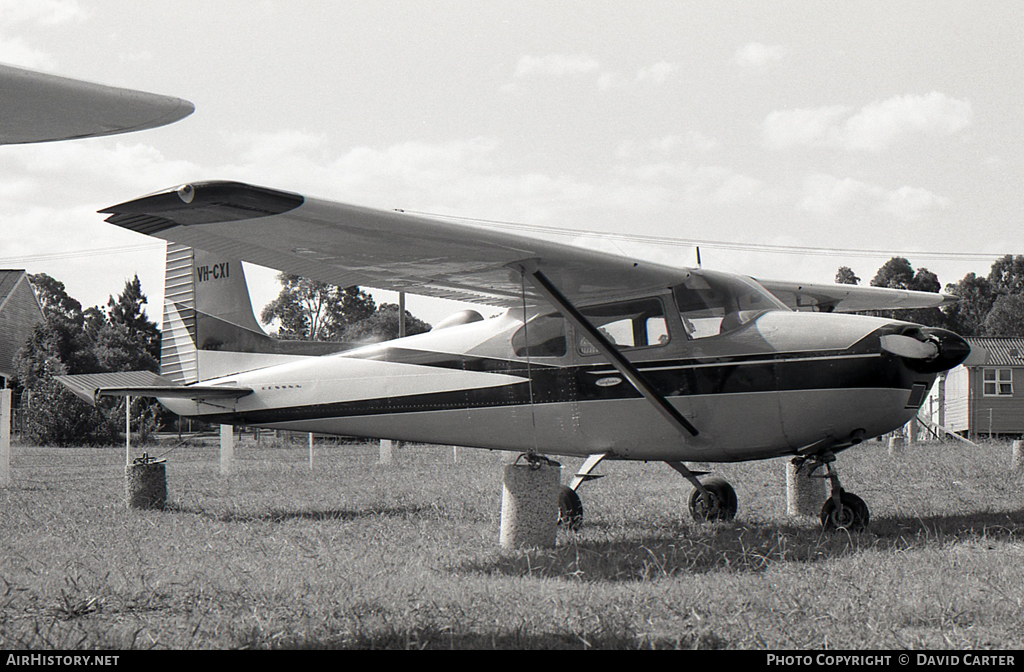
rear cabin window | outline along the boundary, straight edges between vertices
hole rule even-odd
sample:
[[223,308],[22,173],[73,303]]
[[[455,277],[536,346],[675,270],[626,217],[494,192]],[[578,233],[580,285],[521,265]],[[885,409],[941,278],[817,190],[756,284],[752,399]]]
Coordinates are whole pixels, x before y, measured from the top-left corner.
[[515,355],[521,357],[561,357],[567,355],[567,332],[565,319],[559,315],[550,314],[537,316],[531,319],[512,336],[512,344]]
[[[621,349],[665,345],[669,339],[667,324],[662,303],[657,297],[634,300],[584,308],[580,311],[594,327],[598,329],[609,341]],[[580,333],[577,344],[578,350],[582,355],[595,355],[600,351],[584,336]]]

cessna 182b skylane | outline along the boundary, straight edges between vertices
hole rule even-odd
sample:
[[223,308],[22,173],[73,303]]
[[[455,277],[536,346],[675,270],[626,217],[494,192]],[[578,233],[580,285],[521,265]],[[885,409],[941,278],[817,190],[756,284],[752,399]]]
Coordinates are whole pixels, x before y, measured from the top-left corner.
[[[836,453],[906,424],[916,413],[938,373],[959,364],[969,353],[967,342],[952,332],[893,320],[846,314],[850,311],[936,306],[953,299],[936,294],[851,286],[761,282],[733,274],[656,264],[462,223],[341,204],[241,183],[203,182],[170,189],[105,209],[112,224],[170,241],[161,376],[128,373],[65,382],[87,398],[130,394],[155,397],[176,413],[210,422],[517,451],[536,461],[548,455],[587,457],[577,476],[563,489],[562,512],[576,518],[583,512],[575,491],[601,459],[664,461],[692,483],[691,512],[699,520],[733,518],[737,509],[736,494],[726,481],[689,470],[685,462],[727,462],[793,456],[811,470],[823,467],[832,488],[821,515],[825,527],[861,528],[868,523],[867,506],[841,488],[833,464]],[[291,344],[269,338],[254,320],[239,259],[343,286],[360,285],[507,307],[502,315],[485,320],[471,310],[427,333],[329,354],[315,353],[316,344]]]

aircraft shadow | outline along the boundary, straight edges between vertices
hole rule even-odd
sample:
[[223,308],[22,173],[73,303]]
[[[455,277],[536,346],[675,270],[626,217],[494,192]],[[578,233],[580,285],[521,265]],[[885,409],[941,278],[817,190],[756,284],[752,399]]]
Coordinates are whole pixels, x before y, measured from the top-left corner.
[[[616,633],[587,633],[585,637],[564,633],[539,633],[524,631],[493,633],[456,633],[443,628],[429,626],[424,628],[389,630],[378,633],[363,633],[337,640],[327,639],[274,642],[274,649],[331,650],[345,649],[356,650],[406,650],[411,649],[434,650],[626,650],[639,648],[660,650],[671,649],[727,649],[728,642],[713,634],[685,634],[675,637],[641,638],[629,632]],[[260,642],[254,642],[253,648],[260,648]]]
[[344,521],[372,518],[395,518],[416,517],[429,514],[436,519],[436,511],[428,506],[375,507],[359,509],[347,509],[341,508],[289,510],[273,509],[255,512],[218,512],[185,506],[174,503],[169,503],[163,507],[165,511],[195,515],[223,522],[268,522],[279,523],[294,520],[325,521],[333,520]]
[[864,550],[910,550],[954,542],[974,542],[994,546],[999,543],[1024,543],[1024,513],[1024,509],[921,517],[903,516],[883,517],[873,520],[867,531],[851,533],[844,531],[825,533],[816,525],[793,525],[736,521],[729,523],[687,526],[683,524],[655,535],[610,539],[602,532],[600,523],[591,523],[600,538],[585,529],[578,533],[560,533],[560,543],[553,549],[527,549],[462,564],[456,571],[514,576],[530,575],[546,578],[570,578],[587,581],[637,581],[722,570],[741,572],[762,572],[783,563],[814,563],[852,555]]

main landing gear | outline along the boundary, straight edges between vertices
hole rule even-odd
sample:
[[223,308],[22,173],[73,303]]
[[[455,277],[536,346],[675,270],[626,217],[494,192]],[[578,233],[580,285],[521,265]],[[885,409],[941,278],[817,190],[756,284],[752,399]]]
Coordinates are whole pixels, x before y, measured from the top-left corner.
[[682,462],[674,461],[665,462],[695,486],[689,500],[689,507],[692,518],[698,522],[728,521],[734,518],[738,509],[738,500],[734,489],[727,481],[719,477],[713,477],[700,482],[697,477],[707,474],[704,472],[695,472],[686,467]]
[[[735,491],[729,483],[720,477],[707,478],[702,484],[697,478],[706,472],[691,472],[682,462],[666,462],[694,484],[695,488],[689,500],[689,506],[692,517],[699,522],[724,521],[733,520],[739,507]],[[573,531],[578,530],[583,520],[583,507],[576,490],[583,481],[595,479],[602,476],[591,474],[592,470],[606,455],[601,454],[590,456],[570,484],[561,486],[559,501],[559,524]]]
[[[820,518],[824,531],[842,530],[857,531],[866,529],[870,520],[869,510],[862,499],[842,488],[833,465],[836,456],[829,451],[797,459],[798,470],[809,469],[808,476],[813,477],[818,468],[825,467],[825,474],[815,477],[828,479],[831,487],[831,494],[822,507]],[[694,521],[701,522],[728,521],[734,519],[738,509],[738,501],[734,488],[721,477],[712,477],[700,481],[697,476],[705,476],[706,472],[692,471],[681,462],[669,461],[669,465],[694,485],[694,489],[689,498],[689,509]],[[598,463],[605,458],[605,454],[596,454],[589,457],[569,485],[561,486],[559,501],[559,524],[575,531],[583,524],[583,506],[576,491],[581,482],[601,477],[590,473]]]
[[861,531],[867,528],[870,520],[870,514],[867,506],[861,498],[844,490],[832,465],[836,457],[830,451],[807,458],[805,462],[797,462],[797,472],[809,467],[808,477],[814,477],[814,472],[824,465],[826,473],[820,477],[829,479],[831,490],[830,496],[825,502],[819,515],[824,531],[844,530],[853,531]]

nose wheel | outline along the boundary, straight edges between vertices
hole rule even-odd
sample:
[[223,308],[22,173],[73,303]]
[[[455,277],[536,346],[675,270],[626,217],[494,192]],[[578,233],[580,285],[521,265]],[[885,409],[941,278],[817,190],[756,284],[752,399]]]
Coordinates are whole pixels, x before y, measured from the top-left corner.
[[824,466],[826,473],[820,477],[829,479],[831,489],[831,494],[822,507],[820,518],[824,531],[844,530],[861,531],[867,528],[870,520],[870,514],[867,506],[861,498],[844,490],[841,486],[838,476],[833,466],[835,455],[829,451],[821,454],[809,457],[805,463],[799,463],[798,470],[809,464],[811,476],[819,468]]
[[869,511],[862,499],[855,495],[839,490],[838,504],[835,496],[831,497],[824,503],[820,516],[824,531],[843,530],[859,531],[867,528],[869,521]]

